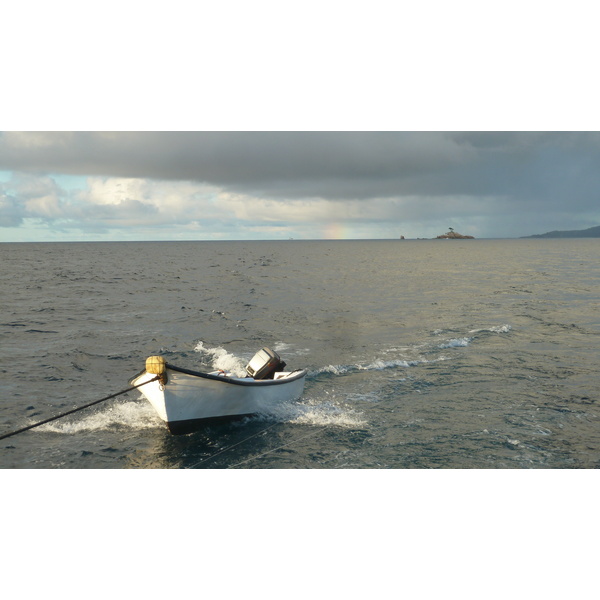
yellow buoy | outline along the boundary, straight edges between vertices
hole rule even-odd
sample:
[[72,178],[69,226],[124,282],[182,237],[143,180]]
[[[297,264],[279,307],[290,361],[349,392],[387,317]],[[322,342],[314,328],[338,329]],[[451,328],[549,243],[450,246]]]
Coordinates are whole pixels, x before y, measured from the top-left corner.
[[147,372],[151,374],[160,375],[166,372],[166,361],[164,357],[160,356],[151,356],[146,359],[146,363],[145,367]]

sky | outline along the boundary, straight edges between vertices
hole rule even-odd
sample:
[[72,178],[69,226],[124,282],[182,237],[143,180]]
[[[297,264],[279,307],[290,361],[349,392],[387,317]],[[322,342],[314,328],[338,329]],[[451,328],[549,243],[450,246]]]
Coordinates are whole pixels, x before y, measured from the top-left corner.
[[430,238],[452,229],[477,238],[513,238],[560,229],[583,229],[600,224],[600,134],[592,132],[448,132],[342,131],[320,132],[296,131],[157,131],[127,132],[87,131],[5,131],[0,134],[0,240],[7,241],[333,239],[373,239]]
[[0,241],[333,239],[432,238],[452,229],[479,238],[509,238],[599,225],[600,114],[597,108],[595,15],[583,0],[572,0],[567,11],[561,5],[512,0],[496,4],[466,0],[407,3],[373,0],[368,3],[321,0],[284,3],[268,0],[197,3],[173,0],[167,6],[130,0],[105,0],[102,4],[24,0],[4,9],[0,51],[11,58],[3,63],[3,92],[0,96]]

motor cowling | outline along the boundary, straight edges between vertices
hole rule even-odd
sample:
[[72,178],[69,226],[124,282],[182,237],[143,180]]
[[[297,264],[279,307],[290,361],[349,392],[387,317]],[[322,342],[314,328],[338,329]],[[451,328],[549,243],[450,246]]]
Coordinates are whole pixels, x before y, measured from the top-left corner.
[[281,371],[285,368],[286,364],[275,351],[265,347],[258,351],[250,361],[246,367],[246,371],[249,376],[257,380],[264,379],[272,379],[276,371]]

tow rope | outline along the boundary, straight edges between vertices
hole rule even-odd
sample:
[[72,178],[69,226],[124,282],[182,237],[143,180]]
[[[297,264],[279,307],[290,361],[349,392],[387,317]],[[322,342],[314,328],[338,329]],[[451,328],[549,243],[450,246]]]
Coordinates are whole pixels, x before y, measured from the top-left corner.
[[142,386],[155,381],[161,379],[161,375],[157,375],[157,376],[147,381],[116,393],[71,410],[28,426],[0,436],[0,440],[4,439],[29,430],[60,418],[108,400],[136,389]]

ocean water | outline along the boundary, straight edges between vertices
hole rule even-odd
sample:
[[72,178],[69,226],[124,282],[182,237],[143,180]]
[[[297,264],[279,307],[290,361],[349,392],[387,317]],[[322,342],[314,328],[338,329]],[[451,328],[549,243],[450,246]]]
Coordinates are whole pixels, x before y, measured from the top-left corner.
[[242,421],[210,426],[185,436],[172,436],[137,390],[0,442],[0,466],[5,469],[570,469],[600,467],[600,420],[598,372],[600,353],[600,242],[596,240],[446,240],[88,243],[0,243],[0,379],[0,435],[123,390],[150,354],[161,354],[178,366],[203,370],[225,368],[240,372],[256,351],[267,345],[278,351],[289,367],[309,369],[303,397]]

